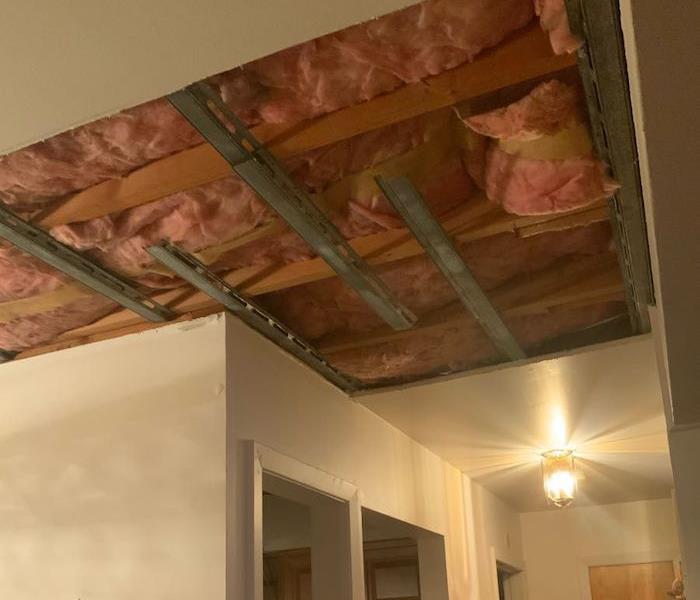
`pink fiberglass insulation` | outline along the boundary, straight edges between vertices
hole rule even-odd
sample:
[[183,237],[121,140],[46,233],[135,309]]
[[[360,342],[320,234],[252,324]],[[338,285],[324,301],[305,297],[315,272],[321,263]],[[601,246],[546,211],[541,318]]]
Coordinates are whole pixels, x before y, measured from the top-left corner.
[[434,113],[423,115],[363,133],[341,141],[299,155],[285,161],[285,166],[295,180],[311,191],[319,191],[348,175],[360,172],[381,162],[402,154],[430,140],[441,125],[449,119],[451,110],[440,111],[441,118],[437,120]]
[[[244,235],[270,220],[274,213],[238,176],[233,176],[169,196],[162,200],[84,222],[54,227],[51,232],[57,239],[79,250],[90,250],[101,263],[120,272],[133,276],[153,262],[145,248],[164,239],[173,241],[189,251],[198,251]],[[321,189],[329,183],[412,149],[427,140],[431,131],[430,123],[425,118],[418,118],[349,139],[294,159],[292,177],[303,182],[312,178],[313,189]],[[378,194],[370,199],[345,198],[332,217],[342,234],[351,238],[402,225],[400,221],[383,197]],[[227,263],[230,268],[258,264],[286,263],[313,257],[311,249],[288,230],[258,243],[244,246],[232,255]],[[468,197],[472,188],[456,155],[452,163],[444,166],[443,172],[453,173],[425,186],[423,190],[434,209],[441,213]],[[168,284],[162,279],[148,277],[141,282],[160,286]]]
[[136,272],[153,262],[146,249],[164,239],[185,245],[187,250],[195,250],[214,245],[225,239],[248,232],[265,220],[270,214],[270,210],[243,181],[234,175],[203,186],[174,194],[160,201],[143,205],[118,213],[83,222],[53,228],[52,233],[57,239],[80,250],[95,250],[94,255],[104,265],[124,273]]
[[[412,7],[285,50],[210,79],[247,124],[278,123],[288,125],[358,103],[472,60],[481,50],[494,46],[533,18],[533,0],[428,0]],[[143,165],[201,142],[201,138],[163,98],[106,118],[0,158],[0,198],[19,210],[34,210],[53,200],[111,178],[118,178]],[[179,283],[164,276],[144,271],[152,262],[144,247],[167,238],[192,251],[204,250],[255,231],[272,220],[271,210],[233,176],[141,206],[90,221],[53,228],[53,235],[146,286],[163,289]],[[542,269],[560,257],[605,252],[610,234],[605,226],[594,226],[560,234],[550,234],[523,241],[506,234],[460,248],[485,288],[490,289],[520,273]],[[294,178],[312,192],[323,192],[331,183],[428,142],[429,124],[423,116],[290,159],[286,165]],[[313,340],[335,332],[366,332],[382,324],[355,294],[335,279],[269,295],[263,299],[285,321]],[[90,297],[41,314],[0,324],[0,349],[19,350],[46,343],[65,331],[87,324],[110,312],[115,305],[100,297]],[[425,256],[385,266],[379,271],[400,299],[421,315],[454,302],[455,294]],[[463,164],[457,155],[442,165],[439,176],[420,187],[436,216],[466,202],[471,190],[471,177],[488,188],[499,164],[493,147]],[[504,139],[527,139],[556,133],[575,111],[566,91],[547,88],[531,102],[484,121],[494,127],[507,124],[511,131]],[[64,277],[13,250],[0,249],[0,302],[57,290]],[[288,229],[224,253],[214,265],[215,269],[296,262],[314,257],[310,248]],[[381,194],[356,198],[351,195],[332,207],[331,217],[347,239],[403,225]],[[415,346],[416,358],[403,374],[428,370],[451,361],[474,361],[478,354],[464,358],[444,339],[432,350]],[[569,51],[560,2],[534,2],[556,51]],[[369,378],[392,376],[406,353],[399,347],[374,357],[375,369]],[[524,343],[587,319],[584,315],[531,326],[536,333],[524,333]],[[563,209],[563,199],[539,207],[552,213]],[[348,370],[362,371],[346,356]],[[524,203],[535,206],[540,200],[528,198]],[[426,359],[426,352],[441,358]],[[500,202],[511,210],[513,202]]]
[[[436,332],[428,332],[372,346],[343,351],[328,356],[337,368],[368,383],[394,378],[408,378],[463,370],[499,359],[493,346],[485,334],[472,326],[462,327],[456,326]],[[535,315],[507,319],[507,324],[522,346],[527,349],[560,335],[599,323],[611,317],[626,313],[623,302],[609,302],[571,309],[562,308]]]
[[581,121],[584,115],[579,96],[575,88],[557,80],[552,80],[539,85],[523,98],[507,106],[467,118],[465,122],[475,132],[490,138],[525,141],[538,139],[546,135],[552,135],[563,129],[572,121]]
[[558,54],[573,53],[581,47],[583,42],[579,37],[572,34],[570,27],[565,5],[565,0],[534,0],[536,13],[539,17],[542,28],[548,32],[551,44],[554,51]]
[[[563,257],[573,258],[610,252],[611,233],[608,224],[597,224],[565,231],[549,233],[521,240],[512,234],[504,234],[461,245],[459,251],[484,290],[490,290],[516,276],[541,270]],[[262,300],[268,309],[304,337],[313,340],[332,334],[352,332],[362,334],[382,326],[382,322],[354,291],[335,278],[265,295]],[[456,300],[456,293],[428,257],[421,255],[377,268],[380,275],[399,300],[419,316],[444,307]]]
[[0,246],[0,302],[29,297],[37,294],[54,290],[62,286],[65,281],[65,277],[40,261],[29,256],[12,246]]
[[[608,176],[606,165],[593,156],[576,90],[566,84],[554,80],[540,85],[522,99],[508,106],[485,114],[467,118],[465,123],[476,132],[492,138],[483,157],[472,158],[470,162],[475,169],[482,165],[485,171],[474,178],[482,183],[490,200],[503,206],[508,212],[524,215],[563,212],[582,207],[612,196],[618,187]],[[562,150],[562,138],[567,135],[576,140]],[[557,158],[539,158],[538,153],[554,153],[558,153]],[[551,146],[543,149],[543,141]]]
[[429,0],[365,23],[301,44],[248,64],[215,80],[227,102],[250,122],[287,123],[306,119],[364,101],[397,88],[403,84],[416,82],[474,59],[478,53],[501,42],[508,34],[526,25],[534,16],[531,0]]
[[201,138],[166,100],[159,99],[107,118],[101,119],[0,158],[0,199],[17,207],[28,207],[42,204],[51,199],[86,188],[107,179],[119,177],[146,163],[201,142]]
[[[217,267],[230,269],[253,265],[261,266],[287,263],[314,257],[310,248],[293,232],[281,234],[247,244],[224,255],[217,263]],[[333,220],[344,235],[349,238],[372,234],[383,230],[402,226],[403,224],[388,205],[385,199],[376,197],[372,199],[369,207],[360,210],[361,204],[350,201],[342,211],[334,216]],[[439,180],[432,180],[418,187],[433,212],[438,216],[466,202],[472,190],[471,182],[460,163],[456,162],[452,171],[448,172]]]
[[[142,206],[85,222],[56,227],[51,232],[59,240],[82,251],[88,251],[104,265],[131,276],[133,280],[145,286],[157,289],[180,286],[179,280],[155,274],[139,275],[152,261],[144,248],[165,238],[175,241],[187,250],[196,251],[252,231],[270,218],[273,211],[234,175]],[[309,165],[319,166],[325,181],[317,174],[314,185],[319,188],[333,180],[370,166],[411,149],[429,139],[432,125],[422,117],[370,133],[361,135],[298,158],[292,175],[301,180],[311,172]],[[0,251],[0,271],[4,276],[0,285],[0,302],[51,291],[61,286],[65,278],[40,262],[11,247]],[[218,268],[240,268],[244,266],[282,264],[312,258],[315,253],[295,234],[287,229],[281,233],[243,246],[225,254],[219,262]],[[95,311],[90,304],[81,304],[68,312],[60,310],[5,324],[4,332],[5,350],[26,348],[27,330],[32,332],[31,340],[37,340],[38,323],[48,333],[88,323],[101,315],[102,309]],[[402,225],[382,196],[356,201],[352,199],[333,214],[333,219],[344,235],[354,237]],[[443,169],[445,176],[420,187],[437,215],[468,199],[472,185],[456,157],[453,164]]]
[[584,156],[560,160],[540,160],[517,157],[501,150],[495,145],[488,150],[485,176],[487,196],[501,204],[508,212],[523,215],[539,215],[570,211],[593,203],[611,197],[619,187],[607,176],[607,167],[600,161],[591,156]]
[[100,296],[95,296],[82,299],[44,313],[29,316],[0,324],[0,349],[18,351],[37,346],[49,342],[62,333],[92,322],[111,312],[115,307],[114,303]]
[[[430,0],[395,13],[279,52],[212,79],[232,107],[251,125],[261,122],[289,124],[357,103],[471,60],[482,50],[497,44],[513,31],[527,24],[533,17],[532,0]],[[109,179],[122,176],[142,165],[200,142],[201,138],[163,98],[75,129],[0,158],[0,199],[21,208],[28,208]]]

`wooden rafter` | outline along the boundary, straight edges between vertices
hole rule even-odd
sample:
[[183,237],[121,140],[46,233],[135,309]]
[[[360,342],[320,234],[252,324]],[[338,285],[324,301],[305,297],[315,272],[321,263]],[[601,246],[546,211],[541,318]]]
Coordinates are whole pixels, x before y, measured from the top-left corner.
[[[614,255],[573,262],[561,261],[551,267],[529,277],[519,278],[505,284],[493,292],[492,298],[505,317],[540,314],[558,306],[584,306],[601,302],[620,300],[624,297],[624,290]],[[455,303],[450,306],[423,317],[414,329],[404,332],[397,332],[380,329],[359,339],[357,335],[345,334],[321,340],[319,345],[322,352],[330,356],[340,352],[450,328],[472,328],[476,331],[481,329],[471,316],[466,314],[461,304]],[[93,342],[139,332],[166,325],[140,322],[126,311],[120,311],[93,324],[73,330],[58,337],[56,341],[20,353],[17,358],[23,358]],[[222,308],[201,293],[192,293],[179,305],[183,311],[175,322],[181,322],[219,312]]]
[[[262,125],[252,131],[280,159],[292,157],[354,136],[467,101],[485,98],[490,94],[573,67],[576,60],[570,56],[557,56],[552,53],[547,36],[533,24],[493,49],[482,53],[474,62],[354,106],[297,125]],[[107,181],[82,191],[38,216],[36,222],[44,228],[75,222],[80,222],[151,202],[172,194],[224,178],[230,174],[230,167],[209,145],[203,144],[152,163],[120,179]],[[607,209],[602,203],[563,215],[521,217],[507,214],[481,197],[442,217],[443,226],[458,244],[508,232],[523,237],[580,226],[609,219]],[[318,258],[285,265],[252,266],[230,271],[223,278],[244,293],[255,296],[336,276],[322,259]],[[617,282],[610,281],[590,278],[564,289],[551,290],[538,299],[544,284],[538,280],[529,284],[535,295],[528,301],[523,282],[514,299],[499,287],[494,300],[505,316],[543,311],[543,303],[555,306],[564,300],[573,305],[618,296]],[[127,310],[118,310],[94,323],[62,334],[52,343],[21,353],[20,358],[149,329],[159,325],[144,323]],[[423,249],[406,229],[396,229],[358,238],[349,243],[370,265],[382,265],[423,254]],[[89,292],[77,285],[70,284],[57,291],[0,305],[0,322],[50,309],[87,296]],[[154,295],[153,299],[172,308],[180,321],[215,313],[222,308],[201,292],[183,287]],[[470,319],[460,307],[460,314],[453,308],[432,317],[438,327],[439,317],[466,326]],[[429,316],[420,321],[418,333],[431,324]],[[326,340],[323,346],[333,352],[332,340]]]
[[[522,237],[586,225],[607,220],[608,210],[601,204],[559,215],[521,216],[507,214],[481,196],[473,199],[443,217],[443,226],[457,243],[465,243],[504,233],[513,233]],[[333,277],[336,275],[325,261],[319,258],[277,266],[251,266],[233,270],[224,275],[225,281],[246,294],[255,296]],[[371,265],[377,266],[420,255],[425,251],[407,230],[402,228],[359,237],[350,241],[350,245]],[[0,322],[44,312],[90,296],[91,290],[77,284],[69,284],[58,290],[0,304]],[[180,314],[199,309],[212,301],[200,293],[183,293],[186,287],[153,295],[154,300],[171,308]],[[130,311],[120,310],[87,327],[95,327],[102,323],[137,324],[138,320]]]
[[[536,274],[517,278],[490,292],[490,298],[501,314],[508,318],[539,314],[560,306],[583,306],[601,302],[624,299],[624,288],[615,257],[611,255],[573,262],[564,260]],[[480,326],[458,301],[426,315],[410,330],[398,332],[382,327],[370,333],[361,336],[346,334],[330,336],[317,342],[319,348],[326,356],[360,348],[364,348],[454,328],[480,330]]]
[[[294,126],[264,124],[253,129],[253,133],[280,159],[286,158],[455,104],[575,65],[575,59],[569,55],[557,56],[553,54],[547,37],[537,25],[531,25],[498,46],[483,53],[473,62],[373,99]],[[80,222],[151,202],[171,194],[226,177],[230,174],[230,168],[217,152],[206,143],[151,163],[123,178],[104,182],[78,193],[39,217],[36,223],[45,228],[75,222]]]

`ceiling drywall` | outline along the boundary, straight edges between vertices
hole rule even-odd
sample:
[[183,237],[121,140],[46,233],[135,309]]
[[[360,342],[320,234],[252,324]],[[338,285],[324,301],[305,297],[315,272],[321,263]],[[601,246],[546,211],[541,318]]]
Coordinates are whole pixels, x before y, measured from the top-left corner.
[[522,366],[491,370],[464,377],[359,397],[360,402],[456,466],[521,511],[544,509],[538,453],[553,446],[570,445],[576,448],[580,481],[579,504],[609,503],[669,496],[672,484],[663,410],[652,340],[644,336]]
[[0,154],[125,108],[162,96],[194,81],[289,46],[411,4],[411,0],[305,0],[301,19],[300,4],[292,0],[269,0],[265,2],[247,2],[239,0],[209,0],[204,3],[193,0],[121,0],[117,2],[72,1],[68,4],[49,0],[4,3],[0,23],[0,71],[4,75],[0,92]]

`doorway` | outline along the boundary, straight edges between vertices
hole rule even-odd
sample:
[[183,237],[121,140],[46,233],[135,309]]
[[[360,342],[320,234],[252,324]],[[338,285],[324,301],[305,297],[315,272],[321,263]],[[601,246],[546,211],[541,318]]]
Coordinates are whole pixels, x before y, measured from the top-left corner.
[[308,600],[332,596],[349,600],[351,596],[352,580],[349,533],[350,526],[347,502],[285,479],[264,472],[263,477],[263,537],[262,541],[263,561],[263,600]]
[[497,560],[496,567],[499,600],[518,600],[522,597],[521,593],[522,589],[522,570]]

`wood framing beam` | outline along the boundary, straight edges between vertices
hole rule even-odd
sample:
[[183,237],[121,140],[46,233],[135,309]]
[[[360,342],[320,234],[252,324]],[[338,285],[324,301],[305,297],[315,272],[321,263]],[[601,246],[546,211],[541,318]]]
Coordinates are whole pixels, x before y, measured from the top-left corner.
[[[253,134],[266,145],[278,159],[284,159],[376,129],[440,109],[576,65],[574,56],[554,56],[547,37],[537,24],[533,24],[493,49],[485,51],[473,62],[373,99],[293,126],[264,124],[253,129]],[[80,222],[151,202],[177,192],[193,188],[231,175],[230,168],[217,152],[206,143],[151,163],[120,179],[106,181],[76,194],[37,217],[36,223],[45,228],[75,222]]]
[[[480,196],[471,200],[444,216],[441,222],[446,231],[459,243],[465,243],[508,232],[524,237],[586,225],[607,220],[609,214],[605,206],[597,204],[570,213],[526,217],[508,214]],[[333,277],[335,273],[321,258],[316,258],[284,265],[252,266],[230,271],[223,276],[226,282],[248,295],[255,296]],[[350,245],[371,265],[382,265],[423,254],[423,248],[404,228],[380,232],[351,240]],[[82,286],[71,283],[57,290],[22,299],[0,303],[0,323],[48,311],[90,296],[92,292]],[[183,294],[183,287],[153,295],[154,300],[171,308],[180,314],[196,309],[205,298],[198,298],[197,294]],[[118,318],[119,322],[131,319],[128,315],[119,311],[102,319],[98,323]]]
[[377,181],[385,196],[391,203],[415,238],[419,242],[434,265],[438,268],[454,290],[466,308],[480,324],[501,356],[512,361],[526,358],[526,354],[463,259],[459,250],[449,235],[432,213],[421,194],[407,176],[391,178],[378,177]]
[[[488,293],[489,297],[502,315],[509,318],[543,313],[557,306],[583,306],[606,301],[624,299],[624,286],[614,254],[575,261],[562,260],[536,274],[516,278]],[[317,342],[317,346],[324,355],[330,355],[360,348],[364,348],[453,328],[480,330],[480,326],[458,301],[450,305],[423,316],[410,331],[398,332],[382,327],[362,336],[347,334],[330,336]]]
[[[332,277],[333,274],[322,261],[304,261],[299,263],[293,263],[272,271],[266,274],[264,268],[256,267],[247,268],[231,272],[225,278],[229,284],[239,287],[245,293],[253,296],[285,288],[289,283],[300,284]],[[184,314],[206,310],[214,312],[222,309],[207,296],[199,292],[187,292],[183,294],[182,290],[173,290],[156,296],[159,301],[169,306],[178,314]],[[66,338],[96,334],[102,334],[112,329],[128,326],[138,326],[138,321],[126,311],[118,311],[91,324],[66,333],[59,337]],[[382,261],[389,256],[397,257],[396,250],[406,246],[407,242],[398,246],[390,247],[386,250],[379,250],[374,259]],[[556,271],[549,275],[548,285],[557,287],[561,280],[561,271]],[[367,248],[375,247],[379,240],[373,236],[367,236],[363,241],[369,242]],[[526,286],[519,286],[515,292],[507,292],[508,287],[500,290],[499,295],[522,293]],[[409,236],[403,229],[386,233]],[[399,252],[398,256],[402,258],[406,256],[404,252]],[[387,239],[382,239],[381,243],[388,243]],[[542,283],[538,290],[542,292]]]
[[[573,262],[561,261],[537,274],[514,279],[495,290],[492,297],[497,307],[508,317],[539,314],[558,306],[583,306],[605,301],[622,300],[624,296],[623,286],[614,256],[604,256]],[[466,313],[461,303],[457,302],[423,317],[414,329],[407,332],[380,329],[359,339],[357,335],[348,335],[329,337],[316,344],[327,355],[361,347],[374,345],[413,335],[418,335],[448,328],[473,328],[480,331],[478,324]],[[166,324],[143,323],[135,319],[125,311],[118,311],[90,325],[75,329],[60,336],[53,342],[19,353],[18,359],[152,329]],[[171,323],[182,322],[220,312],[222,308],[204,294],[174,290],[166,294],[174,301],[173,308],[182,314]]]

